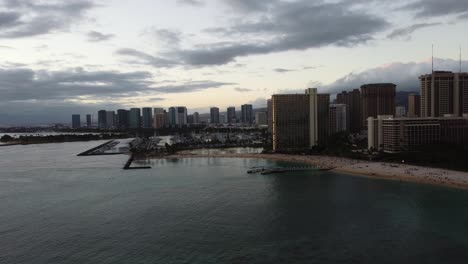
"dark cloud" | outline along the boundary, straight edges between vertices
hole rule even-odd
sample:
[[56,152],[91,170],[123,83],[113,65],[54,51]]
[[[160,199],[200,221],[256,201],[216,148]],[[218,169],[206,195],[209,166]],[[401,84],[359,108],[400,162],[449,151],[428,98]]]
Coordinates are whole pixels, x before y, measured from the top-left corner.
[[202,6],[204,5],[204,1],[200,0],[177,0],[177,3],[186,5],[197,6]]
[[275,68],[274,71],[280,73],[284,73],[296,71],[295,69],[291,69],[279,68]]
[[89,31],[87,35],[89,41],[93,42],[97,42],[106,41],[111,39],[115,37],[115,35],[111,34],[105,34],[100,32],[94,31]]
[[468,19],[468,12],[465,13],[458,16],[458,19],[463,20],[464,19]]
[[261,1],[255,0],[223,0],[224,3],[232,8],[237,11],[244,12],[263,12],[267,11],[277,4],[278,4],[278,0]]
[[180,45],[182,34],[181,32],[176,30],[160,29],[154,29],[153,31],[158,41],[159,42],[164,45],[172,47]]
[[87,0],[75,0],[55,2],[45,2],[30,0],[7,0],[0,3],[0,8],[8,11],[0,13],[0,38],[19,38],[47,34],[53,32],[67,30],[71,25],[76,23],[82,19],[87,11],[95,6],[93,3]]
[[172,67],[177,66],[180,64],[179,63],[173,60],[171,60],[159,57],[153,56],[149,54],[133,49],[127,48],[125,48],[117,50],[116,54],[128,57],[134,59],[130,61],[127,62],[131,63],[140,64],[150,65],[156,67]]
[[468,1],[464,0],[420,0],[407,4],[402,8],[416,12],[416,16],[427,18],[425,17],[443,16],[463,13],[468,12]]
[[184,93],[195,92],[209,89],[218,88],[225,86],[231,85],[235,85],[237,83],[216,82],[212,81],[208,81],[204,80],[206,81],[191,81],[184,84],[178,85],[168,85],[156,87],[155,86],[154,91],[162,93]]
[[392,39],[403,37],[401,38],[411,38],[411,34],[420,29],[430,27],[441,25],[443,23],[418,23],[420,24],[415,24],[407,27],[396,29],[386,36],[389,38]]
[[238,92],[250,92],[254,90],[247,88],[243,88],[237,87],[233,89]]

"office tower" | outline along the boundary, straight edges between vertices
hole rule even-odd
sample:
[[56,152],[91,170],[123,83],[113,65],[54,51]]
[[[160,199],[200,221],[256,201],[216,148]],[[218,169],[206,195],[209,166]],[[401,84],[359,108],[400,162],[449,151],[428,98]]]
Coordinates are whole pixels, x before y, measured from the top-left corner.
[[101,129],[106,129],[107,127],[107,111],[105,110],[102,110],[98,111],[98,128]]
[[142,128],[152,128],[153,118],[152,111],[154,110],[150,107],[146,107],[142,108]]
[[436,71],[432,74],[427,74],[419,77],[421,84],[420,100],[421,104],[421,117],[442,117],[445,115],[461,116],[464,114],[468,114],[468,73],[455,73],[447,71]]
[[329,132],[330,126],[329,124],[330,96],[329,94],[317,94],[317,116],[318,138],[318,143],[321,144],[326,144],[328,140],[329,136]]
[[414,94],[410,94],[408,97],[408,114],[407,112],[408,117],[420,117],[421,115],[421,99],[420,95]]
[[124,109],[121,109],[117,110],[117,128],[120,129],[128,129],[129,127],[129,111]]
[[170,125],[174,126],[178,126],[180,127],[187,124],[187,108],[182,106],[178,106],[180,107],[171,107],[170,106],[168,115],[169,123]]
[[349,115],[348,116],[347,109],[347,105],[345,104],[330,104],[330,134],[333,134],[344,131],[348,131],[348,125],[349,123],[347,119]]
[[218,124],[220,123],[220,119],[219,108],[215,107],[211,107],[210,110],[210,122],[213,124]]
[[115,122],[115,112],[113,111],[108,111],[107,110],[106,115],[107,128],[112,128],[116,125],[114,124]]
[[248,104],[245,104],[241,106],[241,122],[245,124],[252,124],[253,114],[253,109],[252,105]]
[[468,144],[468,118],[457,117],[419,118],[395,118],[391,116],[378,116],[377,118],[369,117],[368,122],[368,149],[394,153],[417,150],[421,145],[442,144]]
[[361,86],[361,102],[362,106],[361,109],[362,123],[363,127],[367,127],[367,118],[372,117],[376,118],[378,115],[395,115],[395,105],[396,85],[391,83],[377,83],[375,84],[368,84]]
[[193,122],[194,124],[198,124],[200,123],[199,114],[198,112],[194,112],[193,115]]
[[338,104],[345,104],[347,107],[347,115],[348,113],[347,119],[349,131],[352,133],[359,133],[362,127],[361,112],[361,95],[359,89],[355,89],[350,92],[344,91],[337,95],[336,102]]
[[75,114],[73,115],[72,116],[72,128],[75,129],[81,128],[81,118],[79,114]]
[[257,112],[255,116],[255,121],[256,125],[261,126],[267,125],[268,123],[267,117],[267,113],[265,112]]
[[194,122],[193,113],[192,115],[188,115],[187,118],[188,125],[189,124],[194,124]]
[[141,112],[140,108],[132,108],[130,109],[129,118],[129,128],[133,129],[137,129],[141,128]]
[[272,101],[273,100],[269,99],[267,101],[267,118],[268,132],[271,133],[272,131],[272,122],[273,121],[272,114],[273,111],[272,106]]
[[236,123],[236,112],[235,107],[228,107],[227,110],[227,123],[234,124],[232,123]]
[[89,114],[86,115],[86,120],[87,128],[91,128],[92,126],[92,116]]
[[162,108],[154,108],[153,127],[153,128],[158,129],[159,129],[165,126],[166,122],[166,113],[164,109]]
[[281,94],[272,96],[272,121],[273,151],[278,152],[291,152],[304,151],[309,149],[316,145],[318,140],[317,115],[317,88],[308,88],[305,94]]
[[407,113],[406,111],[406,107],[402,106],[397,106],[395,110],[395,117],[406,117]]

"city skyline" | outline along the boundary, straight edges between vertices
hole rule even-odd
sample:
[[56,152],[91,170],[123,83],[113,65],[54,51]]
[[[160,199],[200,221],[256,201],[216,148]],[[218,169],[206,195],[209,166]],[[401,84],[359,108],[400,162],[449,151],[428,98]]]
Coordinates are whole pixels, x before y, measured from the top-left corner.
[[[245,0],[240,1],[136,1],[132,2],[75,0],[64,3],[53,1],[38,2],[26,0],[22,1],[0,1],[2,24],[0,31],[0,54],[4,60],[0,64],[0,90],[3,96],[0,100],[0,125],[66,122],[73,113],[95,113],[100,109],[128,109],[136,107],[169,107],[175,105],[185,105],[193,111],[208,109],[212,104],[224,109],[232,105],[252,104],[256,107],[266,107],[266,100],[273,94],[300,92],[309,87],[317,87],[320,93],[335,94],[344,90],[351,90],[367,83],[393,82],[403,91],[419,91],[418,75],[430,73],[431,44],[435,45],[435,70],[459,71],[459,46],[468,49],[468,40],[461,35],[468,22],[468,4],[463,1],[444,1],[443,5],[436,1],[373,1],[365,5],[360,1],[326,1],[315,3],[303,0],[258,2]],[[467,71],[467,60],[462,60],[462,71]],[[326,33],[319,25],[327,24]]]

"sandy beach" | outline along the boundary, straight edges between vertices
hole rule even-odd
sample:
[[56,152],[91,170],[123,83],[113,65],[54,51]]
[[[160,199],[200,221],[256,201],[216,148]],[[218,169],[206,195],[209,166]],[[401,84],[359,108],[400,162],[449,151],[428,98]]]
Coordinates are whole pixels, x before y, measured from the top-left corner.
[[464,189],[468,189],[468,173],[441,169],[409,165],[378,162],[371,162],[338,157],[326,156],[308,156],[277,154],[236,154],[232,153],[212,154],[199,154],[188,151],[178,152],[178,154],[164,157],[165,158],[200,158],[205,157],[234,158],[246,158],[265,159],[305,164],[323,169],[327,169],[346,174],[363,177],[369,177],[385,179],[420,183],[445,186]]

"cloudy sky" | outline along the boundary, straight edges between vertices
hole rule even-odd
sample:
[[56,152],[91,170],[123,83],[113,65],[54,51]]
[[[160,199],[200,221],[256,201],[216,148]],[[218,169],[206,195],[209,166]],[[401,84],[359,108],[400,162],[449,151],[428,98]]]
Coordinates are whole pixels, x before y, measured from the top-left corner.
[[[416,90],[418,86],[418,75],[430,71],[431,44],[435,46],[436,70],[458,70],[459,45],[468,52],[468,1],[464,0],[323,0],[170,0],[0,0],[0,125],[69,122],[71,113],[94,114],[99,108],[110,109],[137,107],[167,107],[184,104],[192,111],[206,112],[208,107],[215,106],[222,108],[249,103],[262,106],[271,94],[300,91],[307,87],[318,87],[319,91],[332,93],[357,87],[367,82],[395,82],[400,90]],[[463,70],[467,71],[468,63],[463,61]]]

